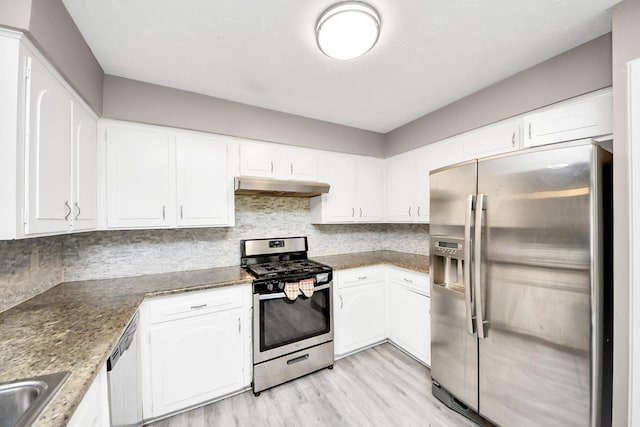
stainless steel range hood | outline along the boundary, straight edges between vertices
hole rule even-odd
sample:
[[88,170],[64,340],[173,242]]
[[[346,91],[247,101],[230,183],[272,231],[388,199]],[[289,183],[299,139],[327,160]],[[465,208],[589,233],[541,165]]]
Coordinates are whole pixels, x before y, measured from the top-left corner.
[[246,195],[263,195],[287,197],[314,197],[328,192],[330,188],[330,184],[319,182],[287,180],[281,180],[269,178],[239,176],[235,178],[235,194]]

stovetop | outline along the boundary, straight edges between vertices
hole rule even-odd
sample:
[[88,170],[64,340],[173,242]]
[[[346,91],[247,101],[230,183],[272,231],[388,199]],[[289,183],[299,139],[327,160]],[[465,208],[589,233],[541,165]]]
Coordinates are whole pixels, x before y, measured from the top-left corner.
[[247,266],[247,271],[248,271],[257,278],[268,278],[285,277],[293,275],[297,275],[307,273],[311,276],[320,273],[331,271],[331,267],[325,265],[309,259],[305,259],[301,260],[281,261],[255,264]]

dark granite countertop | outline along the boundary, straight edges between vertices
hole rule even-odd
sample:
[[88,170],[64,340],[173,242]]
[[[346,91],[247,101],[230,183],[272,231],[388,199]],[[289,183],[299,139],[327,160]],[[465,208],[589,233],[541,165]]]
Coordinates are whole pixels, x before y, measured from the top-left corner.
[[[70,371],[71,375],[38,419],[37,426],[64,426],[71,416],[108,357],[115,343],[145,297],[200,290],[249,283],[252,277],[238,266],[112,279],[63,283],[27,301],[0,314],[0,383],[35,376],[61,371]],[[336,269],[341,269],[380,264],[388,264],[421,272],[428,272],[428,256],[416,255],[390,251],[374,251],[358,253],[311,257]]]

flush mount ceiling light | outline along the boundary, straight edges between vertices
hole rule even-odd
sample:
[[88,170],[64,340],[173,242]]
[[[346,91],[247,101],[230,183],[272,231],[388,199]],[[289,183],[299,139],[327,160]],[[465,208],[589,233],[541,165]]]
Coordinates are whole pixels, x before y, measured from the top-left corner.
[[323,53],[332,58],[344,60],[356,58],[368,52],[377,42],[380,30],[380,19],[376,10],[367,4],[359,2],[343,2],[329,7],[320,17],[316,26],[316,37],[318,46]]

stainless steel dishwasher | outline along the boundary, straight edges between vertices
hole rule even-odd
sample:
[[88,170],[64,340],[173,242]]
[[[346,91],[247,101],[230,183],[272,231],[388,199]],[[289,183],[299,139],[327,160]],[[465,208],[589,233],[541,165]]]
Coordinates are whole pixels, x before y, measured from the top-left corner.
[[138,368],[137,335],[136,333],[140,314],[136,312],[115,346],[107,362],[107,372],[109,388],[109,396],[111,423],[111,427],[138,426],[143,425],[140,375]]

